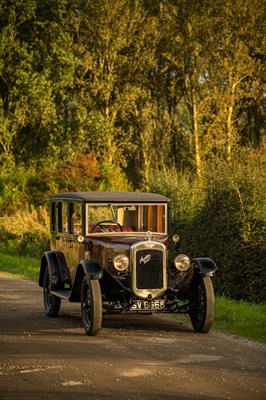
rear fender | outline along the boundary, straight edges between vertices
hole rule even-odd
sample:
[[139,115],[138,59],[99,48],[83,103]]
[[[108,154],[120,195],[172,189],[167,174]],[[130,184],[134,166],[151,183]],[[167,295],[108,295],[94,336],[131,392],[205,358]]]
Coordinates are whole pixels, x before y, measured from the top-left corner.
[[192,260],[191,263],[192,267],[196,270],[198,269],[202,274],[206,276],[206,275],[213,276],[217,270],[217,267],[215,263],[212,259],[208,258],[200,257]]
[[43,287],[44,283],[44,274],[47,267],[48,267],[51,278],[50,285],[51,285],[50,290],[57,288],[60,284],[60,276],[58,263],[56,255],[56,251],[48,251],[46,252],[45,252],[42,258],[41,263],[39,279],[39,286]]

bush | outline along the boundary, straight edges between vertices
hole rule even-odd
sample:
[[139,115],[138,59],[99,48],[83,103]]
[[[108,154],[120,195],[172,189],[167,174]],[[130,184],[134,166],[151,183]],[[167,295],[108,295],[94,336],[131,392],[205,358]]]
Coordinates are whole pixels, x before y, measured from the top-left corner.
[[15,210],[20,207],[25,207],[27,200],[25,190],[27,183],[28,178],[31,173],[30,171],[26,171],[23,167],[15,167],[11,165],[9,169],[8,165],[2,167],[0,171],[0,216],[7,213],[11,213]]
[[4,254],[28,256],[33,257],[40,258],[44,251],[46,251],[49,247],[49,219],[47,211],[43,208],[28,210],[18,211],[13,215],[9,215],[7,214],[1,217],[0,238],[0,252]]
[[174,233],[178,233],[180,237],[180,241],[174,248],[170,247],[168,264],[172,264],[174,256],[180,252],[190,253],[190,225],[203,206],[205,201],[205,194],[204,192],[192,174],[188,173],[180,173],[174,168],[153,172],[150,178],[150,191],[162,194],[170,198],[170,213],[169,220],[170,224],[169,231],[170,238]]
[[45,207],[49,207],[49,198],[51,194],[59,192],[72,191],[111,190],[130,190],[130,186],[124,172],[119,166],[102,163],[100,168],[96,158],[91,154],[81,154],[80,157],[70,161],[60,162],[56,165],[41,167],[38,170],[32,167],[10,165],[10,168],[2,168],[0,174],[0,252],[12,255],[25,255],[39,258],[43,252],[49,248],[49,218]]
[[260,166],[244,165],[236,167],[223,163],[209,166],[204,186],[200,187],[190,175],[181,175],[172,169],[159,174],[155,174],[151,182],[151,190],[164,194],[172,199],[172,210],[170,214],[170,231],[180,233],[181,240],[176,251],[185,252],[192,257],[203,256],[213,258],[219,268],[214,280],[217,293],[235,299],[242,299],[259,303],[266,301],[266,277],[263,262],[266,256],[265,228],[266,224],[266,178]]
[[120,166],[106,162],[100,162],[90,153],[88,154],[82,154],[77,158],[52,165],[41,165],[37,168],[32,167],[28,168],[23,165],[18,166],[12,165],[4,165],[0,172],[0,216],[5,214],[14,215],[18,209],[27,209],[30,205],[37,209],[40,207],[49,207],[49,198],[51,194],[60,192],[110,190],[115,190],[126,191],[132,189],[124,172]]

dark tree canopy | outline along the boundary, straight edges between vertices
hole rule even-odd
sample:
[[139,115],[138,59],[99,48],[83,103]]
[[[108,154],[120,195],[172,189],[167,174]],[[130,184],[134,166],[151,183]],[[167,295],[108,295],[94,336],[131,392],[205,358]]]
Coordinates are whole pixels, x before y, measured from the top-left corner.
[[150,173],[158,168],[174,166],[179,170],[191,170],[202,180],[206,162],[218,157],[229,162],[244,149],[263,149],[265,138],[266,87],[265,83],[266,37],[264,0],[222,0],[218,2],[190,0],[163,0],[159,1],[139,0],[64,0],[56,2],[51,0],[0,0],[0,162],[2,166],[30,168],[43,173],[46,168],[55,170],[65,163],[73,163],[90,153],[106,176],[113,174],[114,182],[119,172],[124,173],[124,181],[139,189],[147,188]]

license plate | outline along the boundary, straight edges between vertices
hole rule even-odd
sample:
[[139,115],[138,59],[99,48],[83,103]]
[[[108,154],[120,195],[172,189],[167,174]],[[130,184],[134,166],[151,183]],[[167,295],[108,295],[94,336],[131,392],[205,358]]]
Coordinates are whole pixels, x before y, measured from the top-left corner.
[[[131,306],[131,310],[150,310],[150,301],[140,300],[138,301],[137,301]],[[165,301],[161,300],[153,300],[152,303],[152,310],[160,310],[165,308]]]

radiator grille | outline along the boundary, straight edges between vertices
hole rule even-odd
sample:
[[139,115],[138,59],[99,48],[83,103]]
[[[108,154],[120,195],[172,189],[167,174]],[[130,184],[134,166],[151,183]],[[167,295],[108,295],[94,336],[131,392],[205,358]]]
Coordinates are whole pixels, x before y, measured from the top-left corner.
[[136,287],[139,289],[158,289],[163,287],[163,252],[159,250],[147,249],[137,251],[136,256]]

